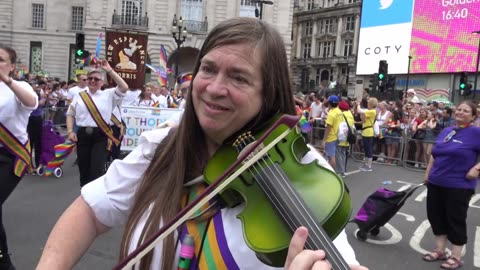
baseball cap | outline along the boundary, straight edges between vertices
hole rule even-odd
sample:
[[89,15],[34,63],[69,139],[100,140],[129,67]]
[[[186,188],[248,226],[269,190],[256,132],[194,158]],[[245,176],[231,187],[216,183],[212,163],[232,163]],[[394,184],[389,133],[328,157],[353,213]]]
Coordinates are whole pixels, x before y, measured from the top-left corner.
[[336,95],[332,95],[328,97],[328,102],[331,103],[339,103],[339,99]]
[[349,106],[348,102],[344,101],[341,101],[338,106],[340,110],[344,111],[349,110],[350,106]]

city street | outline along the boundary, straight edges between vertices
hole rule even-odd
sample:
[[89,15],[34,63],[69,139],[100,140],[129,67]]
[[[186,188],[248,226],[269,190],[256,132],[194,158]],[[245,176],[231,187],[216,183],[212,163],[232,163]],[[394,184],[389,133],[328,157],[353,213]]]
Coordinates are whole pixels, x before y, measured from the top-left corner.
[[[3,210],[3,215],[13,260],[18,269],[34,269],[43,249],[46,240],[51,229],[62,212],[79,194],[78,168],[70,166],[73,161],[70,157],[63,168],[65,173],[61,178],[32,176],[26,176],[5,204]],[[352,223],[347,225],[346,229],[349,239],[357,254],[358,260],[364,265],[374,270],[381,269],[397,270],[404,269],[440,269],[440,263],[428,263],[421,260],[421,255],[434,247],[433,237],[425,214],[425,187],[420,187],[408,200],[396,216],[381,230],[379,235],[364,242],[358,240],[355,236],[357,226]],[[401,167],[374,164],[374,172],[369,173],[356,171],[360,163],[349,160],[349,168],[351,172],[346,178],[346,182],[351,192],[353,203],[353,217],[369,194],[381,186],[384,181],[392,181],[384,187],[394,190],[403,189],[421,181],[423,173],[411,171]],[[121,239],[121,229],[115,229],[99,238],[82,259],[75,269],[109,269],[115,264],[118,253],[118,246]],[[475,195],[472,201],[468,219],[469,239],[464,259],[465,263],[463,269],[478,269],[480,262],[480,195]]]

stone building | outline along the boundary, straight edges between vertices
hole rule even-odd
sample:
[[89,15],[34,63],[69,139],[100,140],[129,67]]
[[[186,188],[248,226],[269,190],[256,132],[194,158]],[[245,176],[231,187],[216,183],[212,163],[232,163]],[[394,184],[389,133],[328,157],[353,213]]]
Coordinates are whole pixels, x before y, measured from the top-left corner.
[[[163,44],[169,57],[169,66],[178,62],[178,71],[189,70],[208,31],[221,21],[236,16],[248,16],[253,17],[260,12],[260,4],[247,0],[67,0],[29,0],[25,1],[3,0],[0,3],[0,42],[14,47],[18,55],[18,63],[24,66],[32,73],[48,73],[50,77],[55,77],[65,80],[73,77],[76,67],[74,59],[76,33],[85,33],[85,49],[94,53],[98,34],[106,29],[125,31],[148,33],[147,63],[159,65],[160,44]],[[280,32],[285,40],[287,53],[290,53],[292,25],[293,0],[284,0],[266,1],[262,0],[262,19],[274,25]],[[180,17],[189,34],[179,49],[178,44],[172,36],[172,27],[175,18],[178,22]],[[105,56],[105,43],[103,43],[101,55]],[[148,73],[146,79],[150,79]]]
[[353,96],[355,89],[355,79],[356,55],[359,37],[361,0],[296,0],[294,1],[291,68],[293,76],[294,91],[317,92],[321,90],[325,93],[333,92],[339,94]]

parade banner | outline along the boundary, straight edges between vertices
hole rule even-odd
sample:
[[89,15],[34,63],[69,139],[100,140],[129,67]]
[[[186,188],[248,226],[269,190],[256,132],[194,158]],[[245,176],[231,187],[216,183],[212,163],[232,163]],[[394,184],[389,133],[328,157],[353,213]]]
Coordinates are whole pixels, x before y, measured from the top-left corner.
[[132,151],[138,144],[138,140],[142,132],[155,129],[168,120],[171,121],[178,122],[183,112],[183,109],[158,108],[148,107],[144,107],[122,106],[121,109],[122,119],[126,125],[125,135],[121,143],[121,151]]
[[[148,37],[147,34],[143,34],[126,32],[122,32],[106,31],[106,59],[110,65],[126,82],[129,86],[130,89],[140,89],[144,83],[145,71],[145,63],[147,55],[147,41]],[[109,76],[108,80],[109,84],[114,85],[114,81]]]

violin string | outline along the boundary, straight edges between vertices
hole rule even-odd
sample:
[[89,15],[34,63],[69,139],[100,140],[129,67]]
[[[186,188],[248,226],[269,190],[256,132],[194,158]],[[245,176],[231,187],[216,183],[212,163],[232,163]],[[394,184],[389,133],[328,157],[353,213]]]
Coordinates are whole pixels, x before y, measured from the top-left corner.
[[[343,268],[339,267],[338,269],[347,269],[348,266],[345,265],[343,258],[338,251],[331,241],[322,241],[322,239],[330,239],[330,238],[315,220],[312,216],[308,214],[304,215],[304,213],[308,213],[308,211],[305,204],[301,203],[302,200],[292,186],[289,180],[284,177],[282,173],[278,173],[281,177],[278,179],[276,178],[279,183],[281,188],[283,188],[286,195],[291,201],[292,205],[296,208],[298,212],[306,223],[311,229],[311,233],[315,236],[310,239],[315,242],[317,247],[322,247],[326,249],[330,257],[334,258],[335,263],[343,264]],[[275,167],[274,170],[279,171],[279,167]],[[267,169],[272,170],[270,167]],[[275,174],[272,172],[273,176]]]
[[[287,225],[290,229],[294,230],[296,229],[295,224],[295,223],[291,217],[283,215],[286,212],[283,206],[277,204],[277,206],[281,207],[283,211],[278,211],[278,213],[282,216],[283,220],[287,223]],[[255,165],[246,170],[248,170],[252,176],[254,176],[257,180],[257,181],[261,180],[264,183],[266,183],[258,169],[257,169]],[[280,200],[277,198],[273,199],[272,196],[276,197],[274,192],[272,190],[269,185],[265,184],[264,184],[260,186],[266,188],[267,188],[268,192],[264,191],[265,195],[271,200],[269,201]],[[243,147],[247,146],[247,143],[246,143],[241,142],[245,145],[241,146]],[[307,248],[311,249],[313,248],[309,247]],[[250,168],[253,168],[253,170],[251,169]],[[256,162],[259,163],[259,161]],[[309,243],[306,244],[309,245]]]
[[[319,228],[313,217],[309,216],[310,215],[304,216],[298,206],[301,205],[304,211],[308,210],[300,203],[301,201],[289,182],[287,182],[288,180],[284,178],[279,169],[275,166],[276,174],[268,165],[267,168],[271,173],[273,175],[280,175],[280,180],[278,177],[274,177],[278,182],[285,193],[290,200],[292,204],[300,214],[307,226],[312,229],[311,232],[315,237],[311,237],[311,241],[318,242],[314,239],[321,240],[317,233],[321,234],[321,236],[325,239],[330,236],[324,234],[323,229]],[[326,241],[326,243],[316,243],[317,246],[322,247],[329,250],[328,251],[329,256],[335,257],[344,259],[339,255],[338,251],[330,242]],[[269,187],[269,186],[263,178],[261,173],[253,166],[254,170],[256,170],[259,179],[264,183],[264,187],[269,189],[266,195],[270,198],[269,194],[276,195]],[[296,224],[290,217],[286,217],[279,211],[289,227],[294,231],[296,228]],[[273,165],[274,163],[269,156],[267,161],[263,156],[257,162],[259,165],[261,160],[266,164],[268,164],[268,161]],[[314,249],[307,240],[306,246],[310,249]],[[288,195],[287,191],[294,195],[292,197]],[[281,204],[280,206],[284,211],[285,209]],[[343,265],[345,270],[347,266]],[[279,202],[278,198],[275,199]],[[344,264],[342,259],[342,264]]]
[[[308,213],[306,207],[301,203],[301,199],[298,197],[298,193],[293,190],[292,186],[288,180],[280,172],[277,167],[273,168],[279,173],[275,174],[270,167],[266,167],[271,171],[272,175],[279,175],[279,178],[275,177],[287,196],[291,201],[292,205],[296,208],[298,213],[299,213],[306,223],[306,225],[313,229],[310,232],[316,236],[310,239],[316,243],[317,247],[321,247],[325,248],[330,256],[336,258],[341,258],[342,260],[337,259],[333,261],[337,263],[339,260],[341,264],[343,264],[343,259],[336,248],[329,241],[325,241],[325,243],[319,243],[315,240],[329,239],[329,236],[324,233],[323,228],[320,228],[317,223],[312,216],[308,215],[305,216],[301,213]],[[344,265],[344,268],[336,268],[339,269],[347,269],[348,266]],[[300,211],[299,205],[301,206],[303,211]],[[288,194],[293,194],[293,196],[289,196]],[[322,238],[317,235],[320,234]],[[272,164],[271,158],[269,158]]]

